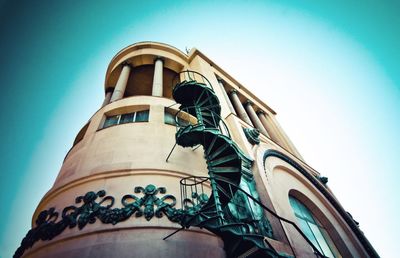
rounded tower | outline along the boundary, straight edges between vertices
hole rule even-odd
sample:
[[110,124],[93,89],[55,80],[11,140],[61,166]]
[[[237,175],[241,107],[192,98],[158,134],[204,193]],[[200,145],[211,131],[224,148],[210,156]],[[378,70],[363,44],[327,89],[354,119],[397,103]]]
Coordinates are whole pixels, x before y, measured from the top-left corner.
[[[102,106],[90,119],[78,134],[71,149],[67,155],[54,185],[41,201],[33,217],[33,228],[40,216],[40,212],[54,207],[58,214],[58,218],[52,217],[55,221],[74,212],[74,208],[62,214],[63,208],[70,206],[78,208],[87,203],[86,211],[79,212],[76,227],[67,227],[51,241],[40,241],[24,252],[30,257],[205,257],[224,257],[223,244],[220,238],[206,230],[194,227],[183,231],[167,241],[162,239],[182,227],[178,224],[172,222],[158,210],[164,203],[180,205],[181,201],[179,182],[182,177],[208,175],[202,151],[189,148],[176,147],[166,163],[166,159],[175,144],[176,123],[175,115],[178,111],[178,107],[172,97],[173,82],[181,71],[188,68],[187,55],[173,47],[164,44],[144,42],[132,45],[122,50],[113,58],[108,67],[105,82],[105,98]],[[110,215],[103,223],[90,215],[97,209],[93,205],[103,207],[122,208],[137,205],[137,211],[125,220],[114,219]],[[182,115],[178,119],[184,121],[191,120]],[[41,216],[53,216],[48,213]]]

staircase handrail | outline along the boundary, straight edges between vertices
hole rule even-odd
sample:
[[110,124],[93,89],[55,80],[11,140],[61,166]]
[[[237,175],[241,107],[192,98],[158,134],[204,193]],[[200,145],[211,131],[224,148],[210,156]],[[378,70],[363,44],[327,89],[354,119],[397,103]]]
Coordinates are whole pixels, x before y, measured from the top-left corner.
[[[214,115],[218,117],[222,123],[223,127],[226,131],[227,134],[226,135],[223,133],[222,134],[230,138],[231,138],[231,136],[230,131],[225,122],[221,116],[217,114],[218,113],[206,107],[203,107],[203,109],[207,109],[209,111]],[[196,107],[194,106],[188,106],[183,109],[181,109],[175,114],[175,118],[176,126],[179,127],[186,127],[189,125],[184,126],[180,126],[179,122],[178,121],[178,114],[183,111],[184,112],[189,113],[184,110],[187,109]],[[218,126],[221,132],[223,132],[221,129],[221,126],[218,122]]]
[[[293,222],[285,218],[280,216],[273,211],[244,190],[238,186],[234,185],[230,181],[219,178],[220,181],[223,181],[229,185],[232,186],[243,193],[249,198],[259,205],[265,210],[271,214],[276,218],[289,224],[293,226],[296,230],[312,248],[314,252],[318,257],[327,258],[329,258],[321,254],[321,253],[307,237],[297,225]],[[285,233],[286,237],[287,237],[286,231]]]
[[[191,79],[190,73],[199,75],[202,79],[202,84],[203,83],[207,85],[207,86],[213,90],[214,90],[212,85],[208,79],[200,73],[192,70],[188,70],[187,68],[187,70],[179,72],[172,80],[172,85],[176,85],[179,83],[175,83],[175,81],[182,82],[180,78],[180,75],[183,74],[187,74],[190,81],[194,81],[199,82],[201,83],[200,81],[196,80],[196,78]],[[179,77],[178,78],[178,79],[175,78]],[[193,77],[195,77],[194,75]]]

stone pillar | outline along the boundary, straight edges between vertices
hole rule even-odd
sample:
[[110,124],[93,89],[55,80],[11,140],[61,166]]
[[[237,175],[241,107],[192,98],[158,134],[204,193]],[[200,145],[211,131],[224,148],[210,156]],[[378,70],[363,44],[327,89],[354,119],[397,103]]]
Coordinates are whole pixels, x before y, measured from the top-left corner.
[[105,97],[105,98],[101,107],[103,107],[110,103],[111,98],[112,94],[112,91],[111,91],[107,89],[107,91]]
[[117,82],[113,93],[111,98],[110,102],[114,102],[115,101],[123,98],[127,84],[129,77],[131,69],[131,67],[128,63],[124,63],[123,66],[122,70]]
[[158,57],[155,61],[154,73],[152,89],[152,96],[156,96],[161,97],[163,96],[163,61],[162,59]]
[[247,113],[251,120],[253,124],[260,132],[260,133],[264,134],[264,135],[269,137],[268,133],[267,132],[262,124],[260,120],[257,116],[256,113],[253,108],[250,101],[246,101],[246,102],[244,105],[246,109]]
[[233,108],[232,103],[229,98],[226,92],[223,84],[223,80],[221,79],[217,79],[223,95],[224,95],[225,100],[227,103],[229,109],[231,113],[235,114],[236,116],[236,113],[234,107]]
[[254,126],[253,125],[244,108],[237,94],[237,92],[236,90],[232,90],[230,94],[231,99],[234,107],[238,116],[245,122],[252,126]]
[[274,125],[277,129],[281,135],[285,142],[287,146],[287,150],[293,154],[293,155],[302,160],[304,159],[302,157],[294,145],[286,134],[285,132],[281,127],[277,120],[272,115],[271,120],[273,121]]
[[[271,120],[267,118],[269,117],[268,116],[265,112],[261,111],[257,111],[258,118],[259,118],[264,127],[267,131],[270,137],[273,141],[277,143],[283,147],[287,147],[281,142],[279,135],[273,125]],[[269,120],[271,121],[268,121]]]

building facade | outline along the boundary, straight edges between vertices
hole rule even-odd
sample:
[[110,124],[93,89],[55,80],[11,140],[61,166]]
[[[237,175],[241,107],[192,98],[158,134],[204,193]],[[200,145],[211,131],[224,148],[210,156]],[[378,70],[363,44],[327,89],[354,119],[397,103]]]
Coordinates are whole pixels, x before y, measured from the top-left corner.
[[192,49],[188,55],[169,45],[152,42],[141,42],[123,49],[111,60],[106,73],[104,103],[78,134],[53,186],[40,202],[33,216],[32,227],[15,253],[16,257],[251,257],[379,257],[360,230],[357,224],[336,199],[326,184],[327,180],[305,162],[276,119],[274,111],[197,49]]

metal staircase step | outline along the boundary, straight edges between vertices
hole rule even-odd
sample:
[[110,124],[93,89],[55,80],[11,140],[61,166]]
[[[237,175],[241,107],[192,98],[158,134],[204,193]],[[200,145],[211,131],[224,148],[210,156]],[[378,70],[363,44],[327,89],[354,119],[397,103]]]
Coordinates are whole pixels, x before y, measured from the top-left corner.
[[[220,192],[229,200],[233,197],[232,193],[225,190],[221,185],[217,185],[217,188],[219,192]],[[220,195],[220,198],[222,198],[224,197]]]
[[209,170],[215,173],[233,173],[242,171],[239,169],[241,168],[235,167],[210,167]]
[[244,174],[249,177],[252,177],[253,175],[251,170],[247,168],[242,166],[241,170],[243,174]]
[[214,136],[211,142],[208,146],[209,147],[206,147],[205,155],[208,156],[213,148],[218,138],[217,136]]
[[214,159],[225,150],[231,145],[227,143],[223,143],[225,144],[221,144],[223,145],[221,146],[216,150],[209,154],[207,158],[208,160],[212,160]]
[[226,156],[213,160],[209,162],[210,166],[215,166],[225,163],[227,163],[234,160],[238,160],[238,156],[236,154],[233,154]]
[[209,97],[211,96],[207,94],[207,95],[201,102],[197,102],[196,105],[200,107],[203,107],[205,103],[206,104],[208,102],[212,103],[212,97]]

